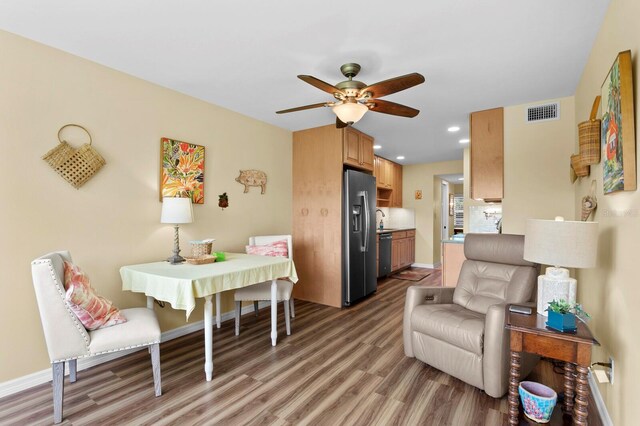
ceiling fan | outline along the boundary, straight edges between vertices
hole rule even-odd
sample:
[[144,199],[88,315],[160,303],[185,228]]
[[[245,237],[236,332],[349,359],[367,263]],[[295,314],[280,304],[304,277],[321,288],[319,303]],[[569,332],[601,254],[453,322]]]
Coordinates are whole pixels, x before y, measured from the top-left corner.
[[309,75],[298,75],[299,79],[334,96],[337,101],[312,104],[278,111],[275,113],[280,114],[322,107],[331,107],[336,116],[336,128],[343,128],[360,120],[368,110],[387,114],[413,118],[419,114],[419,110],[403,105],[377,98],[395,93],[423,83],[425,79],[420,73],[413,73],[393,78],[369,85],[353,79],[361,69],[361,65],[354,63],[348,63],[339,67],[342,73],[348,80],[332,85]]

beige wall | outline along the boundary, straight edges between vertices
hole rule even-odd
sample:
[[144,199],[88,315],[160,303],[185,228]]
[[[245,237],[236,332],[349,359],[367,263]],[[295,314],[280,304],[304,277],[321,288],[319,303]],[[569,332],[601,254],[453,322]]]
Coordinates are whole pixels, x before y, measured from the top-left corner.
[[[440,262],[439,252],[440,242],[440,231],[434,233],[435,214],[439,215],[440,201],[435,199],[436,191],[434,189],[435,175],[461,173],[463,169],[463,161],[452,161],[403,166],[403,207],[414,209],[416,222],[416,263],[431,264],[436,264]],[[422,190],[422,200],[415,200],[414,190]]]
[[[581,198],[590,193],[591,180],[596,179],[598,204],[594,220],[599,222],[598,266],[593,269],[578,271],[578,300],[593,317],[589,325],[602,345],[593,349],[593,360],[606,361],[610,355],[615,358],[615,383],[599,385],[613,423],[617,425],[636,425],[640,414],[638,399],[640,392],[640,364],[638,360],[640,352],[640,335],[637,328],[638,312],[640,305],[640,286],[638,282],[638,262],[640,250],[640,191],[620,192],[604,196],[602,188],[602,163],[591,166],[591,176],[576,183],[575,200],[576,218],[579,217]],[[636,0],[613,0],[597,37],[575,94],[575,124],[587,120],[595,96],[599,95],[601,86],[618,52],[631,49],[634,74],[635,121],[636,135],[640,130],[640,81],[637,76],[640,69],[640,27],[637,22],[640,15],[640,3]],[[573,149],[578,152],[577,140]],[[639,150],[636,144],[636,157]]]
[[[0,268],[2,272],[2,324],[0,328],[0,382],[48,368],[49,363],[30,275],[30,260],[52,250],[69,249],[77,262],[89,275],[98,291],[120,307],[145,306],[144,296],[121,291],[119,267],[126,264],[154,261],[167,257],[172,247],[172,227],[159,223],[161,205],[158,200],[159,142],[161,137],[169,137],[206,146],[205,204],[195,206],[195,223],[181,226],[182,253],[189,251],[188,240],[209,237],[217,238],[216,250],[241,251],[250,234],[291,233],[291,136],[290,132],[178,93],[62,52],[0,31],[0,49],[3,59],[0,69],[0,140],[2,151],[0,166],[5,184],[3,200],[0,205],[0,222],[3,226],[0,242]],[[41,156],[57,144],[56,133],[65,123],[81,123],[93,134],[94,146],[106,160],[106,166],[80,190],[73,189],[42,160]],[[240,168],[264,169],[268,176],[267,192],[262,196],[255,187],[247,194],[242,193],[243,187],[234,181]],[[163,330],[185,325],[184,311],[174,311],[168,307],[158,311]],[[217,207],[217,194],[227,191],[231,206],[223,211]],[[199,302],[199,307],[191,316],[192,321],[202,320],[202,306]],[[223,311],[232,310],[232,300],[227,295],[223,300]]]
[[[556,216],[562,216],[573,219],[574,211],[573,193],[574,189],[569,177],[569,157],[573,152],[574,128],[574,101],[572,97],[536,102],[504,108],[504,197],[502,202],[503,222],[503,233],[524,234],[526,218],[552,219]],[[549,103],[560,102],[560,119],[528,124],[525,120],[527,106]]]

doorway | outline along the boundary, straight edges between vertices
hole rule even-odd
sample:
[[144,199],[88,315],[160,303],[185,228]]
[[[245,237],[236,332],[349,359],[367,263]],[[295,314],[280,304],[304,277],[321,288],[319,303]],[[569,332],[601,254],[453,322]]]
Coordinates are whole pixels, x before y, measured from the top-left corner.
[[450,233],[448,228],[449,222],[449,183],[443,179],[441,182],[441,219],[440,223],[441,235],[441,240],[444,241],[448,240],[450,237]]

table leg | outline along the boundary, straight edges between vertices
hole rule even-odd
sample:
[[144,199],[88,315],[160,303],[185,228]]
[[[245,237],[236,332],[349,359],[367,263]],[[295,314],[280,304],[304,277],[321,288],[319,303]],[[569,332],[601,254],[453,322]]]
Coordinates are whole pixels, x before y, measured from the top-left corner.
[[589,388],[587,376],[588,370],[586,366],[577,365],[576,370],[577,370],[576,385],[576,392],[574,414],[574,424],[582,426],[586,426],[587,425]]
[[154,298],[152,296],[148,296],[146,297],[147,301],[147,308],[150,309],[154,310]]
[[221,293],[217,293],[215,294],[216,298],[216,325],[218,329],[221,327]]
[[562,408],[563,414],[566,415],[571,416],[573,412],[574,406],[575,372],[575,365],[569,362],[565,362],[564,367],[564,402]]
[[212,380],[213,366],[212,330],[212,318],[213,314],[212,295],[205,296],[204,317],[205,350],[205,373],[207,382]]
[[272,346],[276,346],[277,338],[277,280],[273,279],[271,286],[271,334]]
[[519,401],[518,390],[520,374],[521,358],[521,354],[516,351],[511,351],[509,386],[508,403],[508,421],[509,425],[518,425],[519,407]]

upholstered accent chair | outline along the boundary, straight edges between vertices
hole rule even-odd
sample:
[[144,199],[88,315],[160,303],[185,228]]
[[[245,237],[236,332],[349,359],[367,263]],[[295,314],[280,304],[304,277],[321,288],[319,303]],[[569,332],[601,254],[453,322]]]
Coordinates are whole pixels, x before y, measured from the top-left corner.
[[48,253],[31,263],[33,282],[49,356],[52,364],[53,380],[54,423],[61,423],[63,416],[64,378],[65,362],[69,363],[70,383],[76,382],[77,360],[97,355],[143,347],[148,347],[151,355],[155,395],[161,396],[161,380],[159,347],[161,332],[157,319],[153,310],[146,308],[122,309],[121,313],[127,318],[127,322],[120,324],[91,331],[86,330],[65,301],[64,274],[64,261],[72,261],[68,251]]
[[[239,336],[240,328],[241,306],[243,301],[253,301],[255,315],[258,317],[259,301],[271,301],[271,281],[268,281],[237,289],[234,294],[235,306],[235,334]],[[277,302],[283,302],[287,336],[291,334],[291,322],[290,318],[295,318],[294,299],[291,297],[293,284],[290,280],[277,280]],[[249,238],[249,245],[266,245],[283,240],[287,240],[288,258],[292,258],[292,235],[272,235],[270,236],[253,236]]]
[[[509,334],[505,327],[507,304],[512,303],[533,305],[539,266],[523,259],[524,236],[499,234],[468,234],[465,238],[464,247],[465,259],[455,288],[413,286],[408,289],[405,302],[403,334],[405,356],[416,358],[442,371],[484,391],[489,395],[496,398],[502,397],[508,390],[509,367]],[[526,377],[539,358],[529,354],[523,354],[522,375]]]

